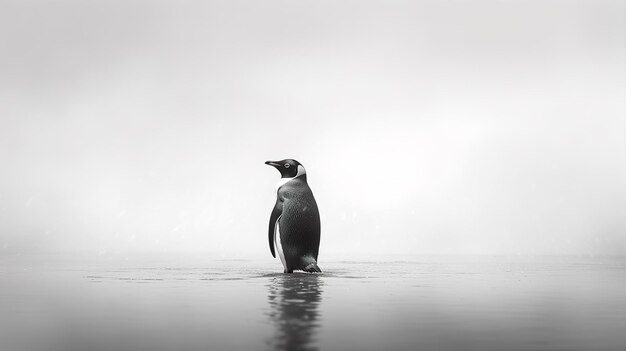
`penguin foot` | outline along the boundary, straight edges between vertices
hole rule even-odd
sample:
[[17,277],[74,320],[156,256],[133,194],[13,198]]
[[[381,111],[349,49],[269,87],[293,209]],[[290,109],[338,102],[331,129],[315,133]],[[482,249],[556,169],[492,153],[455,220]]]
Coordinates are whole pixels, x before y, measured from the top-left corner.
[[316,263],[312,263],[303,268],[303,271],[311,273],[320,273],[322,272],[320,268],[318,267]]

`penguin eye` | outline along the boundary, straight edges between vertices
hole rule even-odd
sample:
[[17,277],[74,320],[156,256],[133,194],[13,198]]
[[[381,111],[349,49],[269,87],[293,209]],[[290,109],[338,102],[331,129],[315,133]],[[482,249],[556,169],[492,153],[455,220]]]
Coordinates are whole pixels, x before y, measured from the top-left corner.
[[287,163],[285,164],[284,165],[285,168],[289,168],[290,166],[291,165]]

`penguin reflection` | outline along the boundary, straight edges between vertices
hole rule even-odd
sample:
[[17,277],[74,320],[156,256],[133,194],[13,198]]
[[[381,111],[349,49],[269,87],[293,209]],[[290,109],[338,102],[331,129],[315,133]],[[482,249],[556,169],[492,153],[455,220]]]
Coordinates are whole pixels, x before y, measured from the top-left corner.
[[321,300],[323,290],[322,287],[323,283],[319,275],[303,274],[294,274],[280,275],[272,277],[268,286],[269,317],[276,329],[275,334],[269,341],[270,350],[319,350],[314,344],[314,338],[318,325],[319,314],[318,307]]

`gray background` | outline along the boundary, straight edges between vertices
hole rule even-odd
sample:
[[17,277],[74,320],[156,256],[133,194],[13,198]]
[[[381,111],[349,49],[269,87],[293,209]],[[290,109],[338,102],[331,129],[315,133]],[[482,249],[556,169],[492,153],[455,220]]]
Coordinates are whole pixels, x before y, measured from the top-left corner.
[[0,2],[0,255],[40,252],[128,253],[141,252],[205,252],[225,256],[268,254],[266,229],[279,173],[262,163],[268,159],[296,158],[305,165],[323,217],[321,253],[357,253],[626,254],[626,210],[625,6],[623,1],[51,1],[5,1]]

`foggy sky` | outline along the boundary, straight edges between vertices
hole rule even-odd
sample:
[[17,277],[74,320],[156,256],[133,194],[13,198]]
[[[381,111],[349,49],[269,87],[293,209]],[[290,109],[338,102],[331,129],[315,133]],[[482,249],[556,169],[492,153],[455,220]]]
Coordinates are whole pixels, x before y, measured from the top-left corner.
[[626,161],[625,6],[623,1],[38,1],[1,1],[0,7],[0,254],[39,252],[204,252],[228,256],[257,253],[269,255],[266,230],[280,174],[263,162],[294,157],[305,166],[322,215],[321,255],[349,253],[626,254]]

